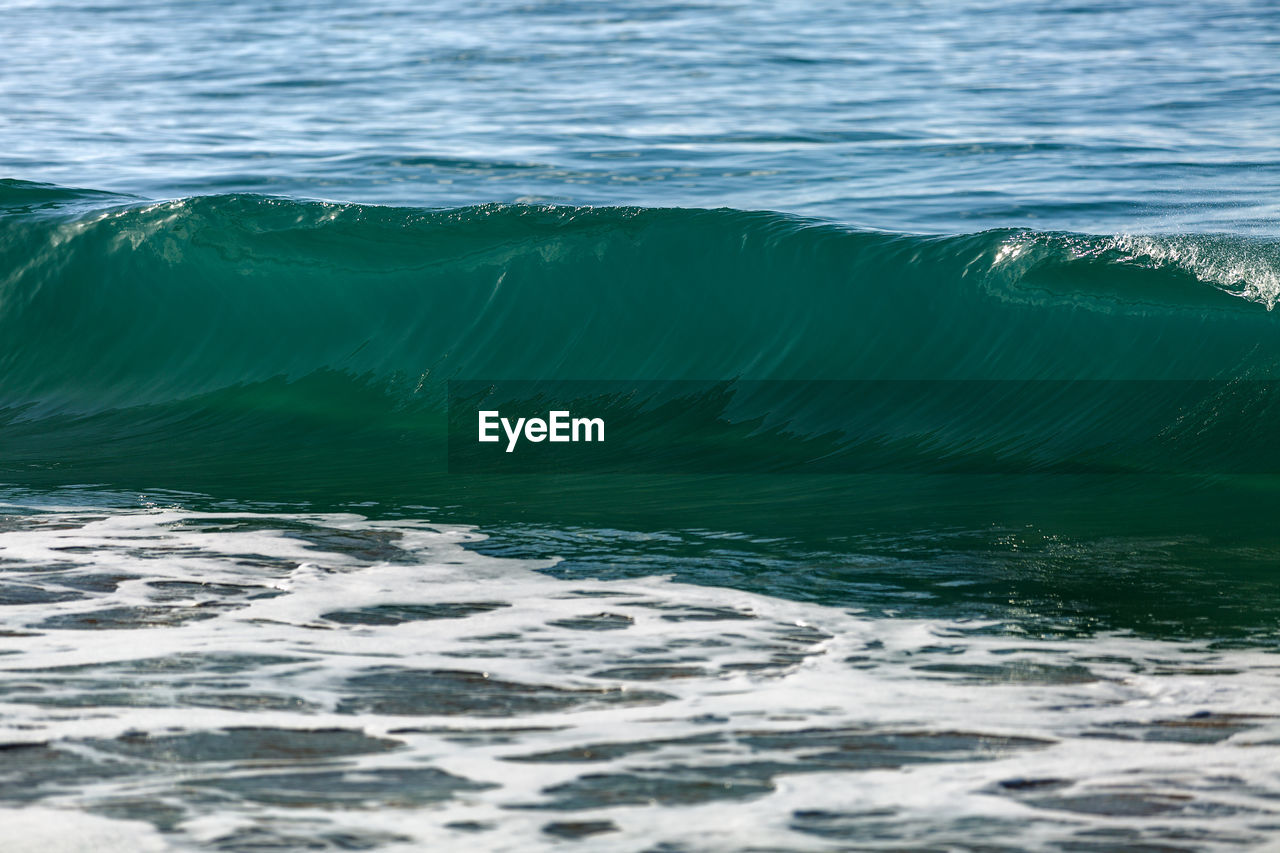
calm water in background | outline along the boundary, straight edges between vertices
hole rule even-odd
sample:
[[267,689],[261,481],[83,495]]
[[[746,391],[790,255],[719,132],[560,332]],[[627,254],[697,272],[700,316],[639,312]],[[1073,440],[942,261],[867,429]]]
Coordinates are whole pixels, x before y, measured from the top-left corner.
[[934,232],[1022,226],[1108,233],[1131,229],[1274,232],[1280,176],[1280,6],[1273,2],[731,2],[357,2],[15,2],[3,5],[0,173],[10,177],[158,197],[242,191],[417,206],[457,206],[489,201],[729,207],[803,213],[874,228]]
[[[28,2],[0,0],[0,849],[149,850],[866,850],[1222,850],[1254,848],[1280,838],[1277,485],[1231,435],[1270,418],[1272,400],[1223,397],[1203,415],[1213,476],[749,478],[464,479],[435,471],[441,378],[910,378],[1275,379],[1280,373],[1275,303],[1280,293],[1280,3],[1049,3]],[[896,447],[905,460],[932,449],[962,461],[986,448],[970,436],[923,435]],[[1063,418],[1031,415],[1011,458],[1037,464]],[[1079,417],[1105,433],[1115,413],[1103,407]],[[825,431],[794,429],[800,449]]]

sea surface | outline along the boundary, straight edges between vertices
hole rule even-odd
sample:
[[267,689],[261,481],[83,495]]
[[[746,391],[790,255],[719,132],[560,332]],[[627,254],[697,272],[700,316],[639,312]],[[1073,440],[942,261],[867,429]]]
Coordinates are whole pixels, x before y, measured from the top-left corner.
[[[977,851],[1230,851],[1280,844],[1280,237],[1280,2],[708,2],[7,0],[0,3],[0,851]],[[467,457],[456,415],[474,388],[484,405],[606,411],[614,456]]]

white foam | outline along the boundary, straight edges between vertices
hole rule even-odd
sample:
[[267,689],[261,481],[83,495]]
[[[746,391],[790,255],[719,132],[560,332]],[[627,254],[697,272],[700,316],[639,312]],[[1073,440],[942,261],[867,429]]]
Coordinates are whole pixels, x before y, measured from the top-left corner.
[[1155,236],[1123,235],[1110,239],[1110,245],[1137,258],[1148,258],[1158,264],[1171,264],[1186,270],[1201,280],[1215,285],[1231,294],[1266,306],[1268,310],[1273,309],[1280,298],[1280,273],[1273,254],[1274,246],[1269,253],[1259,245],[1237,240],[1217,240],[1200,236]]
[[[1070,250],[1078,257],[1094,257],[1114,252],[1127,262],[1141,266],[1168,266],[1183,270],[1199,280],[1234,296],[1260,304],[1271,310],[1280,302],[1280,265],[1276,245],[1242,239],[1201,235],[1150,235],[1124,234],[1105,238],[1079,237],[1067,238]],[[1023,256],[1032,245],[1062,238],[1037,235],[1010,238],[997,252],[992,265],[1013,263]]]
[[[1274,655],[1116,636],[1044,642],[979,631],[976,623],[866,617],[851,611],[660,578],[568,581],[540,572],[556,561],[500,559],[465,549],[482,537],[469,528],[370,520],[354,514],[215,514],[155,509],[137,512],[61,511],[36,514],[0,532],[0,580],[50,592],[77,578],[126,577],[112,591],[89,591],[84,599],[0,607],[0,725],[0,743],[52,743],[92,760],[117,760],[86,739],[252,727],[353,729],[404,743],[398,750],[340,758],[347,774],[432,767],[491,787],[416,806],[345,808],[192,797],[191,783],[280,770],[224,761],[147,765],[144,772],[49,787],[34,823],[56,824],[64,809],[91,809],[123,799],[163,802],[182,810],[175,840],[200,846],[244,830],[359,833],[408,850],[433,844],[471,849],[549,849],[561,843],[543,828],[556,821],[612,823],[612,830],[577,841],[577,849],[627,849],[664,840],[702,850],[745,846],[829,850],[833,831],[855,840],[880,822],[900,845],[945,845],[962,838],[1036,847],[1102,828],[1157,842],[1173,828],[1222,845],[1263,837],[1280,803],[1280,727],[1269,715],[1280,692],[1280,668]],[[352,680],[389,667],[418,671],[473,671],[497,681],[592,692],[577,702],[524,705],[506,717],[423,705],[407,714],[373,700],[352,706]],[[558,785],[608,786],[598,776],[695,777],[728,766],[722,777],[756,785],[750,797],[614,803],[603,797],[583,808],[552,810]],[[341,623],[325,615],[388,605],[436,606],[458,602],[508,605],[470,615],[374,625]],[[49,627],[123,608],[213,616],[163,627]],[[919,741],[936,762],[915,763],[902,745],[886,748],[889,766],[858,767],[850,757],[880,748],[870,737],[886,733]],[[511,761],[515,757],[621,742],[644,748],[595,760]],[[1000,786],[1011,779],[1063,780],[1057,806],[1038,789]],[[983,735],[991,742],[947,752],[933,740],[950,732]],[[1090,811],[1091,796],[1148,805],[1101,816]],[[1203,729],[1224,734],[1212,744],[1153,739]],[[835,733],[826,745],[783,740],[810,729]],[[196,662],[180,670],[126,665],[139,660]],[[581,618],[609,614],[611,630],[584,630]],[[219,668],[229,655],[257,656],[258,663]],[[1043,745],[1002,746],[1001,738],[1039,738]]]
[[0,838],[7,853],[137,853],[149,853],[171,849],[152,826],[142,822],[111,820],[71,810],[28,807],[21,810],[0,809]]

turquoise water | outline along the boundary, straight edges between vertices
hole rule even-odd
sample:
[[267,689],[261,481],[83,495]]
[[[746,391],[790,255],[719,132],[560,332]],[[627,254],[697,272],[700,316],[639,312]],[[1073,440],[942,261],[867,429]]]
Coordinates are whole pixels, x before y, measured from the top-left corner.
[[[1260,847],[1278,833],[1277,615],[1280,237],[1275,226],[1280,185],[1280,7],[1273,3],[645,3],[158,3],[10,3],[0,10],[0,743],[0,848],[96,850],[489,849],[665,850],[1223,850]],[[555,456],[468,456],[477,401],[511,410],[601,406],[615,438],[593,457],[574,444]]]

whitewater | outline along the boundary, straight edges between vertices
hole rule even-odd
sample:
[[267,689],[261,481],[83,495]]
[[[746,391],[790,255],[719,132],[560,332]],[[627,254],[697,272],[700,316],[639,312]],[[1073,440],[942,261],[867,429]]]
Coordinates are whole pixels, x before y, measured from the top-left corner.
[[[569,580],[541,573],[556,561],[477,556],[475,530],[415,521],[374,521],[355,513],[193,512],[157,505],[130,511],[5,505],[11,516],[0,536],[8,598],[21,588],[26,600],[3,608],[3,796],[88,814],[82,849],[250,849],[266,847],[554,849],[570,838],[583,850],[659,844],[695,849],[825,850],[840,846],[989,844],[1008,849],[1067,844],[1113,849],[1194,842],[1203,850],[1255,843],[1274,827],[1280,726],[1273,713],[1277,669],[1270,653],[1107,634],[1086,640],[1025,636],[988,621],[894,618],[651,577],[627,581]],[[0,819],[10,832],[32,818],[9,814]]]

